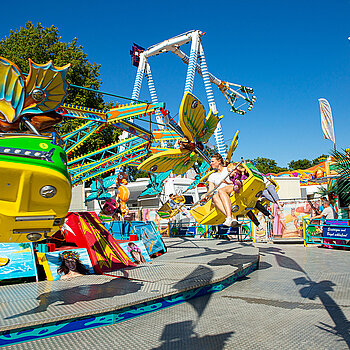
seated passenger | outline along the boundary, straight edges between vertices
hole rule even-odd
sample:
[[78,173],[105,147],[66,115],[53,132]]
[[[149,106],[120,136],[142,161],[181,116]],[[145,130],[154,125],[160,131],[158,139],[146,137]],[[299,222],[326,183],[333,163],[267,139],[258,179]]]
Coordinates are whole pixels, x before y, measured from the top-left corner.
[[[247,179],[249,175],[245,168],[237,163],[232,163],[228,165],[227,169],[230,174],[229,179],[225,180],[225,186],[219,189],[218,194],[221,199],[224,206],[226,212],[231,211],[231,202],[230,197],[234,191],[237,194],[243,186],[243,181]],[[230,226],[238,224],[237,220],[233,219],[232,216],[227,215],[227,218],[224,223],[225,226]]]
[[102,208],[102,213],[107,216],[109,216],[113,218],[113,220],[118,220],[118,214],[122,214],[121,213],[118,202],[112,198],[108,198],[105,202]]
[[226,216],[226,221],[223,225],[230,226],[233,221],[232,217],[231,208],[231,204],[229,196],[226,192],[220,192],[221,189],[228,185],[225,182],[225,181],[229,174],[226,167],[224,165],[223,157],[219,154],[215,154],[211,156],[211,167],[216,171],[208,176],[209,189],[208,193],[203,194],[201,197],[202,200],[208,200],[213,192],[212,198],[214,206]]
[[[243,166],[239,165],[237,166],[237,163],[230,163],[227,168],[229,173],[231,173],[230,177],[229,178],[230,180],[225,182],[230,185],[232,184],[232,189],[230,193],[234,192],[237,193],[239,192],[243,185],[243,181],[247,179],[249,175],[245,168]],[[235,170],[234,169],[235,167],[238,167]]]

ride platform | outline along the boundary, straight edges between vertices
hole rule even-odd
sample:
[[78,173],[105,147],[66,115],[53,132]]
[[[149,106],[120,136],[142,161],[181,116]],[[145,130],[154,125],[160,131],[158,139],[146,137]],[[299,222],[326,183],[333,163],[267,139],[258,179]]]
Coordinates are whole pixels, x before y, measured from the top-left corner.
[[40,347],[40,342],[34,341],[50,337],[53,342],[64,334],[110,325],[179,304],[200,296],[221,291],[258,268],[259,260],[259,250],[248,243],[217,240],[210,240],[186,238],[170,238],[165,240],[168,249],[167,253],[147,263],[133,267],[127,267],[108,274],[81,276],[60,281],[44,281],[4,286],[0,286],[0,347],[32,341],[33,348]]

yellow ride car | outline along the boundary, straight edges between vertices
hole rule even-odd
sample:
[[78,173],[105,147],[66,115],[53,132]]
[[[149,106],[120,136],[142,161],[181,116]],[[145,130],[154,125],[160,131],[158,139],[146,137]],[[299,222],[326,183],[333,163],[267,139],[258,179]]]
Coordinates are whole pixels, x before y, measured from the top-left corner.
[[[245,163],[241,165],[245,168],[249,175],[247,179],[243,181],[243,185],[238,194],[234,192],[233,193],[230,198],[231,198],[232,210],[233,216],[245,216],[247,212],[253,210],[265,187],[263,177],[257,173],[257,169],[250,163]],[[223,224],[226,218],[224,214],[214,206],[211,199],[202,206],[198,205],[192,208],[190,212],[191,214],[197,222],[203,225],[218,225]]]
[[0,242],[20,243],[25,242],[34,242],[48,237],[57,231],[62,224],[69,208],[72,194],[70,177],[66,165],[67,160],[65,151],[57,145],[54,136],[41,136],[25,134],[8,134],[0,134]]

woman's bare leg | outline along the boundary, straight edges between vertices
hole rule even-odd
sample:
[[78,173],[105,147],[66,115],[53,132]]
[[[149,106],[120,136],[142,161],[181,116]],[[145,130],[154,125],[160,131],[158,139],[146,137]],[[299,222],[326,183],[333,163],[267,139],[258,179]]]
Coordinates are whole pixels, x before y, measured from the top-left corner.
[[224,207],[225,213],[225,214],[228,218],[232,218],[232,214],[231,210],[232,204],[231,206],[230,194],[232,193],[233,187],[234,186],[225,186],[225,187],[221,189],[218,192],[218,196],[219,194],[222,203]]
[[226,215],[225,210],[225,209],[221,200],[220,196],[217,194],[216,193],[213,197],[213,202],[216,208],[221,211],[224,215]]

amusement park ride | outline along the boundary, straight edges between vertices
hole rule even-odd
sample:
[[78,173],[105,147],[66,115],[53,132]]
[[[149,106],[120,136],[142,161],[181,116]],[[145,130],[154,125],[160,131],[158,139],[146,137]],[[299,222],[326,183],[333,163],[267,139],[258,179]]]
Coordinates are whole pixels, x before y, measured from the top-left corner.
[[[215,84],[224,95],[233,112],[243,115],[252,109],[256,99],[253,89],[245,86],[220,80],[208,71],[208,69],[202,44],[200,39],[205,33],[198,30],[192,30],[152,46],[145,50],[141,47],[135,44],[131,52],[133,65],[138,67],[132,95],[132,99],[138,99],[140,94],[142,84],[143,76],[146,75],[152,103],[157,103],[158,99],[151,71],[150,65],[148,61],[150,57],[164,53],[171,52],[180,58],[184,63],[188,65],[184,93],[193,91],[194,80],[196,71],[203,79],[204,85],[210,110],[213,115],[217,115],[217,108],[211,83]],[[214,135],[219,153],[224,157],[226,149],[220,122],[218,122]],[[181,46],[191,42],[191,47],[189,56],[179,49]],[[160,124],[162,120],[159,113],[157,115],[157,120]]]
[[[205,144],[214,133],[219,152],[225,156],[226,149],[211,83],[215,83],[225,96],[234,113],[245,114],[244,106],[251,110],[255,101],[252,89],[220,80],[209,73],[201,42],[202,32],[197,30],[185,33],[144,50],[135,44],[132,53],[133,62],[138,68],[131,100],[138,100],[143,76],[146,75],[152,102],[140,102],[117,106],[109,110],[100,110],[62,103],[67,93],[66,73],[70,65],[55,67],[51,62],[41,65],[30,61],[30,73],[26,78],[16,65],[4,58],[0,58],[0,171],[1,175],[0,216],[1,227],[0,242],[34,242],[50,237],[63,223],[71,202],[71,186],[96,178],[108,172],[127,165],[158,174],[153,177],[159,180],[158,186],[151,186],[153,194],[159,193],[163,182],[172,169],[173,174],[183,174],[192,166],[196,167],[198,175],[189,189],[194,187],[207,176],[209,156]],[[158,102],[148,58],[164,52],[173,52],[188,65],[184,95],[180,108],[178,124],[171,118],[163,103]],[[100,200],[105,213],[114,215],[117,208],[122,215],[127,213],[126,201],[128,197],[123,174],[116,171],[116,175],[92,182],[92,193],[86,200]],[[253,166],[245,164],[249,175],[241,192],[231,197],[234,215],[244,215],[255,208],[255,204],[264,188],[264,182]],[[95,133],[107,125],[122,129],[123,133],[117,142],[80,156],[75,156],[74,152]],[[225,219],[224,215],[215,208],[210,200],[195,207],[190,212],[200,224],[221,224]],[[195,71],[202,75],[209,105],[209,112],[206,117],[204,107],[192,93]],[[64,135],[58,135],[53,126],[61,122],[63,118],[74,118],[84,121],[78,128]],[[114,184],[118,186],[117,201],[113,201],[106,188]],[[189,56],[179,49],[181,45],[191,41],[191,51]],[[227,155],[229,161],[238,141],[238,131]],[[196,163],[199,156],[205,161],[200,167]],[[175,144],[175,148],[168,147],[169,141]],[[242,101],[240,107],[235,105]]]

